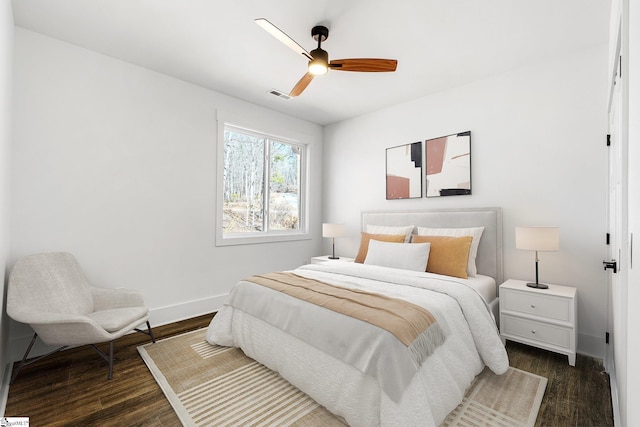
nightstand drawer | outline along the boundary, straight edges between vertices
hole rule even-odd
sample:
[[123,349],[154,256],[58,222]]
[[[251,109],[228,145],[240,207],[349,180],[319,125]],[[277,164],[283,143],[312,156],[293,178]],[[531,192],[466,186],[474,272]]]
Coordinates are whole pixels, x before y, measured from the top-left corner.
[[562,298],[541,294],[537,295],[530,292],[520,292],[508,289],[501,289],[500,303],[503,310],[520,312],[551,319],[567,322],[571,321],[571,301],[566,298]]
[[550,324],[542,323],[528,319],[525,319],[503,314],[500,327],[503,335],[508,336],[510,335],[523,338],[527,340],[533,340],[565,348],[571,348],[571,339],[572,329]]

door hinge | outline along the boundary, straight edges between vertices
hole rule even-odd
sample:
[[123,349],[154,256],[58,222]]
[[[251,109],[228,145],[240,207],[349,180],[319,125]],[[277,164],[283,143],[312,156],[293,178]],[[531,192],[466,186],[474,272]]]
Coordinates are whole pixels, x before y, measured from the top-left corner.
[[608,344],[609,344],[610,340],[610,336],[609,332],[606,332],[605,337],[605,343]]
[[606,245],[610,245],[610,233],[606,233]]
[[609,134],[607,134],[606,140],[606,144],[607,146],[611,146],[611,135]]

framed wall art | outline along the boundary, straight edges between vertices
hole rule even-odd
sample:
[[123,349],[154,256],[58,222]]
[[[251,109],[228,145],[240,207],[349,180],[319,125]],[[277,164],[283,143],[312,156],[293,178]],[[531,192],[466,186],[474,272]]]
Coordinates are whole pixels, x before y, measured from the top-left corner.
[[425,149],[426,165],[425,169],[426,179],[426,197],[436,197],[456,195],[466,195],[471,194],[471,131],[459,133],[426,140]]
[[399,199],[418,198],[422,197],[422,142],[416,142],[386,149],[386,200]]

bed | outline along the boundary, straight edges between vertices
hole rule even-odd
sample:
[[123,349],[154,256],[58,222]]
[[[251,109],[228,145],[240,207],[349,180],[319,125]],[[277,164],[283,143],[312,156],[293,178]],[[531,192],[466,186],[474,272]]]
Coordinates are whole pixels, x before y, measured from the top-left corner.
[[500,208],[470,208],[453,210],[447,209],[420,211],[364,211],[361,215],[362,230],[366,231],[368,226],[374,225],[397,226],[411,224],[417,227],[449,228],[483,227],[476,258],[478,277],[470,279],[489,305],[497,323],[499,319],[498,287],[503,281],[502,232],[502,213]]
[[[243,280],[234,287],[227,302],[214,318],[207,332],[207,339],[210,343],[241,348],[247,355],[275,371],[352,426],[400,425],[438,426],[462,400],[466,389],[485,366],[500,375],[508,370],[508,358],[499,337],[493,313],[496,308],[496,283],[502,282],[501,213],[499,208],[480,209],[362,213],[363,242],[366,235],[371,239],[360,246],[369,248],[362,263],[337,262],[305,265],[290,272],[270,273]],[[416,265],[438,257],[440,245],[430,234],[425,237],[428,241],[408,244],[420,231],[430,233],[447,232],[482,227],[481,237],[477,239],[474,277],[457,277],[404,267],[384,265],[394,259]],[[406,309],[422,322],[420,327],[410,323],[412,335],[406,338],[392,326],[415,321],[410,316],[384,321],[384,327],[376,323],[377,316],[351,308],[345,301],[351,301],[361,305],[375,306],[379,299],[382,308],[375,308],[395,316]],[[411,230],[404,242],[387,242],[370,236],[386,235],[398,237],[398,228],[409,225]],[[470,250],[472,237],[447,237],[442,240]],[[310,286],[315,292],[313,297],[292,296],[289,285],[296,291]],[[347,295],[332,307],[333,299],[314,301],[318,294],[323,298],[333,293]]]

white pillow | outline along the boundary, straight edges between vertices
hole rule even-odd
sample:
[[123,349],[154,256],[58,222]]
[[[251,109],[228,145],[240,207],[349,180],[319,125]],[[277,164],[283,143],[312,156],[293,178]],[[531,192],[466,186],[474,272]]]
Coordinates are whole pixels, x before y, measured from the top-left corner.
[[476,260],[480,239],[485,227],[456,228],[439,228],[417,227],[417,234],[423,236],[449,236],[454,237],[469,236],[473,237],[468,258],[467,271],[468,276],[475,277],[477,273]]
[[373,225],[367,224],[366,228],[366,232],[370,234],[400,235],[405,235],[405,243],[408,243],[415,227],[414,225],[406,226],[391,226]]
[[370,240],[367,255],[363,264],[368,264],[407,270],[423,272],[426,270],[430,249],[430,243],[399,243]]

